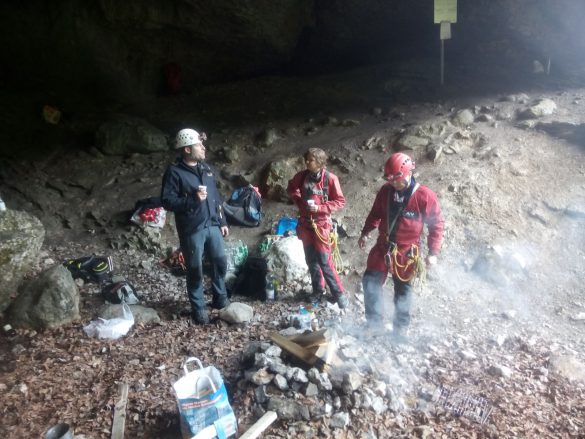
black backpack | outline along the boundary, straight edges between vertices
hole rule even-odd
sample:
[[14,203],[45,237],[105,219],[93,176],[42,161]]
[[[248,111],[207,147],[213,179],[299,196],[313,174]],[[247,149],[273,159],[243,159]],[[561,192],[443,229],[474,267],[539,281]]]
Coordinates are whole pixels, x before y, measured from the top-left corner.
[[268,271],[267,259],[260,257],[249,257],[241,268],[232,290],[234,294],[255,298],[261,300],[266,300],[266,279]]
[[229,224],[250,227],[255,227],[259,226],[263,215],[262,210],[262,203],[261,196],[251,184],[233,191],[228,201],[223,203],[223,209]]
[[105,301],[111,304],[118,304],[125,303],[132,305],[139,303],[139,300],[136,294],[135,287],[126,280],[118,282],[104,285],[102,289],[102,295]]
[[87,282],[94,281],[92,282],[100,283],[111,279],[113,268],[113,262],[111,257],[100,257],[94,255],[75,259],[66,260],[63,264],[70,272],[74,279],[81,278]]

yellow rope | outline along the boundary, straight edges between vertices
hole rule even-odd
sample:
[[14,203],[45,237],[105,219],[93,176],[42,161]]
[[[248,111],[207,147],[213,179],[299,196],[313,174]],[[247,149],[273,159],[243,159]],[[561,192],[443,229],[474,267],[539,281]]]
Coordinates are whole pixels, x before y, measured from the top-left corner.
[[[408,259],[404,265],[399,264],[397,256],[399,255],[398,246],[395,246],[391,254],[392,260],[394,267],[398,267],[393,269],[393,271],[396,276],[400,281],[405,282],[410,282],[419,272],[421,265],[424,265],[419,255],[419,251],[417,246],[413,244],[409,253]],[[406,276],[403,278],[400,276],[398,268],[403,269],[403,272],[407,272],[412,264],[416,264],[413,268],[410,277]]]
[[339,250],[338,241],[338,235],[335,229],[331,232],[332,250],[332,256],[336,271],[339,275],[343,270],[343,261]]
[[336,229],[334,227],[328,236],[324,236],[319,230],[312,216],[310,218],[312,228],[321,242],[327,245],[331,248],[334,265],[337,273],[340,274],[343,270],[343,261],[339,250],[338,241],[338,235]]

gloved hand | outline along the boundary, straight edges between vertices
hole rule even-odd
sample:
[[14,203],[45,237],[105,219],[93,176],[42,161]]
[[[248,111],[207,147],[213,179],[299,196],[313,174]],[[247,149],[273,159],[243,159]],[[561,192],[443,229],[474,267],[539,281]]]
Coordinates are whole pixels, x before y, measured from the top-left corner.
[[427,268],[430,268],[432,266],[437,264],[437,256],[435,255],[427,255],[425,259],[425,261]]

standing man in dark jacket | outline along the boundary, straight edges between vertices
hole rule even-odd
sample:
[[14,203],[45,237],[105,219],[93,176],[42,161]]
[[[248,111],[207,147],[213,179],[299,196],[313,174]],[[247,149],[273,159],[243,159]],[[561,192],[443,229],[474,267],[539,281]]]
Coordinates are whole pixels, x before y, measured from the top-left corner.
[[405,153],[395,153],[387,161],[385,167],[385,177],[388,182],[379,190],[371,210],[366,220],[358,242],[359,248],[364,249],[369,233],[375,229],[379,231],[378,239],[370,251],[367,260],[367,267],[362,280],[364,291],[366,317],[370,326],[382,326],[384,315],[382,288],[388,274],[392,275],[394,286],[394,316],[393,321],[394,335],[399,339],[403,339],[410,321],[410,308],[412,297],[412,283],[418,272],[419,264],[423,263],[421,239],[425,223],[428,228],[427,244],[428,252],[423,261],[428,267],[435,264],[442,244],[444,221],[436,194],[427,187],[417,183],[412,173],[416,163]]
[[302,241],[306,260],[311,278],[313,293],[320,297],[325,293],[325,284],[328,285],[334,300],[342,310],[350,304],[333,262],[330,235],[332,228],[331,214],[345,206],[345,198],[342,192],[338,177],[325,169],[327,154],[321,148],[311,148],[303,154],[307,169],[296,174],[288,183],[287,192],[290,198],[299,208],[299,219],[297,229],[297,236]]
[[192,310],[191,320],[196,324],[209,324],[209,319],[204,296],[202,259],[204,249],[212,265],[212,308],[222,309],[229,304],[225,284],[227,264],[223,238],[229,233],[226,221],[221,210],[222,200],[217,188],[214,172],[208,164],[204,162],[206,149],[202,142],[206,136],[192,129],[184,129],[178,132],[176,139],[176,149],[181,149],[181,157],[168,167],[163,178],[161,196],[163,207],[167,210],[174,212],[180,244],[187,268],[187,291]]

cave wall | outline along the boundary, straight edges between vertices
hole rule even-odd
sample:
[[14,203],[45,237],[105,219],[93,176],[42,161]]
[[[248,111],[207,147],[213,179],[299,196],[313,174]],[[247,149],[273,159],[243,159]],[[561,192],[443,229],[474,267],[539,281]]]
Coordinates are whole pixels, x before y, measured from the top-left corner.
[[[359,64],[385,62],[401,58],[435,56],[438,45],[438,26],[433,24],[433,0],[213,0],[129,0],[122,2],[114,0],[31,0],[26,2],[7,1],[0,4],[0,33],[3,64],[1,83],[6,86],[57,94],[65,92],[85,95],[88,99],[122,101],[134,100],[162,93],[162,68],[165,63],[176,62],[180,65],[184,91],[191,91],[198,85],[275,72],[307,73],[351,67]],[[556,66],[567,67],[574,63],[581,63],[585,49],[582,26],[585,15],[585,2],[574,0],[459,0],[459,21],[454,26],[449,55],[462,61],[478,62],[495,59],[509,60],[552,55]]]
[[[304,75],[341,70],[372,63],[395,66],[397,75],[436,79],[439,59],[438,25],[433,24],[433,0],[77,0],[0,1],[0,55],[3,61],[0,71],[0,156],[35,145],[90,145],[96,128],[110,112],[119,110],[141,115],[140,108],[156,108],[156,97],[166,94],[162,71],[165,64],[174,62],[180,65],[183,97],[201,92],[202,86],[269,74]],[[580,0],[458,0],[458,23],[452,26],[453,38],[445,44],[449,70],[469,65],[477,72],[488,72],[498,68],[529,73],[534,59],[544,62],[551,56],[553,73],[577,72],[581,77],[585,71],[585,2]],[[54,129],[43,122],[39,112],[45,103],[61,108],[67,122]]]
[[0,22],[3,58],[11,61],[3,72],[3,80],[28,88],[34,87],[54,89],[57,93],[67,89],[79,90],[95,98],[127,100],[160,92],[163,65],[169,62],[179,63],[186,88],[200,82],[219,82],[278,68],[289,62],[302,29],[312,22],[312,0],[267,0],[241,1],[237,0],[187,1],[132,0],[121,2],[114,0],[81,0],[49,1],[37,0],[24,2],[3,2],[0,8]]
[[585,17],[585,2],[577,0],[459,0],[459,19],[453,30],[453,38],[450,44],[455,57],[484,65],[498,63],[510,68],[529,69],[531,60],[545,61],[550,56],[553,70],[560,74],[582,72],[585,66],[585,28],[583,24]]

